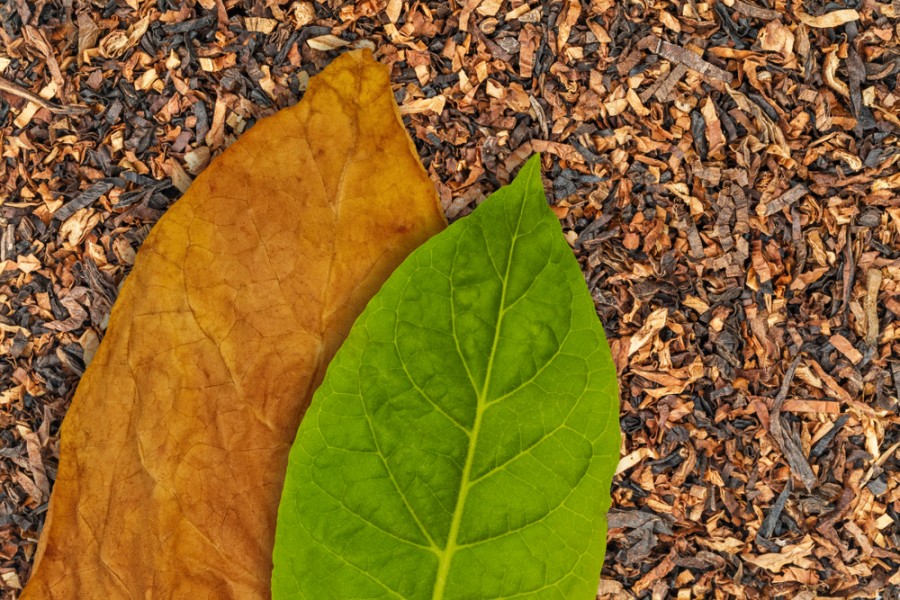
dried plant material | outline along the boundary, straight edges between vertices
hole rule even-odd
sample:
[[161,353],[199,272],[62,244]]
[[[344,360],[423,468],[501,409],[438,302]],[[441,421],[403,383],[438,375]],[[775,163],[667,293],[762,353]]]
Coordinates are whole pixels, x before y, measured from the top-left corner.
[[708,154],[709,158],[716,160],[720,160],[724,158],[724,150],[726,142],[716,108],[711,98],[707,98],[701,107],[701,112],[704,118],[706,125],[706,137],[709,145]]
[[666,324],[668,315],[668,308],[661,308],[656,310],[648,316],[642,327],[630,340],[628,354],[630,356],[651,342]]
[[174,158],[170,158],[166,163],[164,167],[167,171],[171,179],[174,186],[182,193],[187,192],[192,181],[192,179],[178,162]]
[[403,6],[403,0],[388,0],[387,5],[385,9],[385,13],[388,17],[390,23],[397,23],[401,14]]
[[840,61],[838,55],[838,50],[836,49],[826,53],[822,71],[824,79],[828,86],[842,95],[846,97],[850,97],[850,90],[846,83],[836,77],[836,72],[840,65]]
[[40,96],[29,91],[16,84],[9,81],[0,76],[0,91],[8,93],[25,99],[39,107],[44,108],[53,113],[60,114],[71,114],[88,110],[83,107],[63,107],[52,104]]
[[726,91],[736,103],[741,110],[753,116],[759,123],[764,134],[763,141],[772,144],[769,149],[777,149],[781,156],[789,157],[791,153],[783,132],[770,116],[744,94],[726,85]]
[[883,279],[883,275],[880,269],[874,268],[867,271],[866,284],[865,313],[867,326],[866,331],[866,342],[869,346],[874,348],[877,344],[879,333],[879,324],[877,300]]
[[633,593],[640,595],[644,591],[663,578],[677,566],[675,562],[676,554],[674,547],[659,563],[644,574],[635,584],[632,588]]
[[573,26],[577,23],[582,11],[581,4],[578,0],[573,1],[569,0],[566,4],[561,20],[558,25],[557,46],[559,52],[563,52],[565,47],[568,43]]
[[757,556],[749,555],[744,555],[744,560],[759,567],[778,573],[783,569],[785,565],[793,563],[802,566],[806,564],[805,558],[811,554],[815,545],[811,537],[807,536],[800,543],[783,548],[781,552],[777,553],[770,553]]
[[849,340],[841,334],[834,334],[829,339],[830,343],[849,360],[854,364],[857,364],[862,361],[863,357],[862,353],[857,350]]
[[665,373],[637,368],[632,369],[634,373],[651,382],[658,384],[663,387],[655,388],[649,388],[644,391],[647,396],[654,398],[660,398],[669,395],[682,393],[689,385],[695,382],[704,375],[704,370],[699,360],[691,364],[688,369],[674,370]]
[[520,77],[524,79],[531,78],[533,73],[535,56],[541,37],[538,29],[531,24],[527,24],[519,31],[519,43],[520,47],[518,68]]
[[634,597],[626,591],[624,585],[620,582],[610,579],[602,578],[599,584],[597,595],[601,596],[614,598],[618,600],[630,599]]
[[683,78],[688,71],[688,68],[682,64],[677,64],[666,76],[661,78],[652,85],[646,88],[640,95],[641,101],[647,102],[652,96],[661,102],[669,101],[672,94],[679,81]]
[[[542,10],[540,5],[527,11],[523,8],[522,13],[518,15],[517,20],[523,23],[530,23],[532,24],[541,22]],[[527,5],[522,5],[527,7]]]
[[876,469],[880,469],[885,462],[894,457],[894,455],[900,448],[900,440],[890,447],[877,458],[866,473],[861,479],[860,484],[862,486],[866,485],[870,480]]
[[789,207],[809,193],[804,185],[798,185],[793,187],[788,191],[769,201],[760,203],[757,207],[757,215],[765,217],[770,216],[783,210]]
[[795,12],[801,22],[810,27],[817,28],[834,28],[860,19],[860,15],[858,11],[854,9],[842,9],[829,12],[819,16],[812,16],[805,11],[802,3],[798,2],[795,6]]
[[147,91],[154,87],[154,83],[158,81],[158,72],[154,69],[149,69],[143,73],[140,77],[135,80],[135,89],[142,91]]
[[52,216],[59,221],[65,221],[82,209],[89,206],[115,187],[111,182],[105,181],[101,181],[94,184],[82,192],[76,197],[59,208]]
[[646,116],[650,114],[650,110],[644,106],[641,100],[633,89],[627,89],[625,100],[634,112],[640,116]]
[[108,58],[117,58],[121,56],[128,50],[139,43],[141,39],[148,29],[150,22],[149,14],[125,30],[115,30],[104,37],[100,42],[98,47],[101,56]]
[[302,413],[329,360],[371,295],[410,251],[444,226],[431,184],[400,121],[389,85],[388,70],[364,52],[345,53],[313,81],[301,103],[257,124],[198,177],[184,197],[173,205],[148,236],[114,306],[107,334],[83,378],[63,426],[61,461],[32,577],[22,599],[143,597],[148,590],[161,597],[268,598],[275,518],[288,452]]
[[335,50],[350,44],[351,43],[335,35],[331,34],[310,38],[307,43],[310,48],[320,51],[330,51]]
[[647,458],[657,459],[658,457],[655,452],[648,448],[641,448],[621,458],[617,467],[616,472],[617,475],[635,466]]
[[41,107],[39,105],[32,103],[28,103],[25,107],[16,117],[12,124],[18,128],[23,128],[30,124],[34,116]]
[[782,13],[777,11],[760,7],[755,4],[741,0],[722,0],[725,5],[733,8],[743,14],[755,18],[765,20],[781,19]]
[[207,146],[201,146],[184,154],[184,158],[190,173],[194,175],[197,175],[203,171],[209,163],[210,159],[210,152]]
[[504,15],[504,20],[508,22],[510,21],[517,20],[523,15],[524,15],[532,10],[530,5],[526,2],[523,3],[509,11]]
[[677,33],[681,33],[681,27],[680,23],[677,18],[672,15],[672,14],[665,10],[661,10],[659,14],[660,22],[667,28]]
[[670,61],[681,64],[699,73],[709,79],[725,83],[730,83],[733,77],[730,73],[710,63],[691,51],[661,39],[653,35],[649,35],[640,42],[642,46]]
[[18,574],[14,571],[5,571],[0,572],[0,579],[9,589],[16,590],[22,590],[22,585],[19,579]]
[[312,2],[303,1],[292,3],[290,13],[293,19],[293,23],[296,28],[299,29],[304,27],[315,21],[316,17],[315,8]]
[[773,52],[777,52],[786,57],[790,57],[793,53],[795,38],[790,29],[785,25],[779,21],[773,21],[767,24],[765,28],[761,29],[758,38],[758,42],[763,50]]
[[478,4],[477,8],[475,9],[477,13],[483,16],[489,16],[487,17],[495,16],[498,12],[503,3],[503,0],[481,0]]
[[54,94],[65,87],[65,80],[62,74],[52,46],[44,33],[29,25],[23,26],[23,38],[27,44],[38,51],[43,57],[52,78],[53,87],[53,91],[50,95],[44,96],[48,99]]
[[439,115],[443,112],[446,101],[446,97],[442,95],[438,95],[430,98],[423,98],[403,103],[400,107],[400,113],[404,115],[409,114],[434,113]]
[[248,31],[264,33],[265,34],[270,34],[275,28],[278,22],[274,19],[272,19],[257,17],[247,17],[245,20],[245,26]]
[[783,405],[782,410],[785,412],[824,413],[837,415],[842,411],[838,402],[831,401],[803,400],[795,399],[793,400],[786,400]]
[[769,432],[789,463],[792,474],[801,480],[808,491],[812,490],[817,480],[798,441],[792,431],[783,424],[780,414],[787,397],[789,388],[802,358],[800,354],[793,361],[786,371],[778,394],[774,401],[770,417],[770,423]]

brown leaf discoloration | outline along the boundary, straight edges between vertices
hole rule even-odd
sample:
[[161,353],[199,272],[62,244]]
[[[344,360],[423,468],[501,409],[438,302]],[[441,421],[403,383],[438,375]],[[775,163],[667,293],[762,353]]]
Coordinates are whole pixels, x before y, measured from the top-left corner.
[[275,519],[287,458],[301,415],[329,360],[368,299],[409,252],[444,226],[436,195],[402,125],[389,86],[388,72],[367,54],[352,52],[337,59],[310,87],[302,103],[262,121],[213,163],[159,222],[145,242],[113,310],[107,335],[81,382],[63,426],[60,468],[33,576],[22,598],[268,598]]

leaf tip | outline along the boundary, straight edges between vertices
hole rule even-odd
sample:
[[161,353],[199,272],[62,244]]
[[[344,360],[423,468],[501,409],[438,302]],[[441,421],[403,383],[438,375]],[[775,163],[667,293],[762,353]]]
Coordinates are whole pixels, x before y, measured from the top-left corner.
[[517,177],[533,178],[535,174],[540,178],[541,168],[541,153],[536,152],[524,163]]
[[519,185],[523,191],[523,200],[528,204],[540,205],[543,208],[548,208],[541,173],[541,157],[540,153],[535,153],[524,163],[511,184],[518,187]]

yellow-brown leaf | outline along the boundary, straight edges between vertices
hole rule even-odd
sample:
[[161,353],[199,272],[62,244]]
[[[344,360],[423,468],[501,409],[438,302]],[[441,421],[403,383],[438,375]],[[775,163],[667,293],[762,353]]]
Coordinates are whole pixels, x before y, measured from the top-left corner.
[[374,62],[370,53],[348,52],[310,82],[306,97],[296,106],[258,123],[205,171],[163,217],[147,239],[113,309],[107,335],[82,380],[63,425],[59,472],[32,577],[21,599],[191,598],[248,599],[269,597],[273,535],[287,457],[302,414],[328,362],[366,302],[409,252],[445,226],[434,190],[399,119],[386,68]]

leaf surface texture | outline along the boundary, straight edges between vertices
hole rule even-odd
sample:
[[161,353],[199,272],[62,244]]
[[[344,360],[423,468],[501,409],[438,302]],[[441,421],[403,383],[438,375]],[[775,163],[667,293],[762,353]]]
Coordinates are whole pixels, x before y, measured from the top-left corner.
[[581,271],[545,201],[537,156],[525,165],[516,180],[490,197],[475,211],[424,244],[397,269],[364,311],[326,372],[292,448],[278,522],[274,559],[273,598],[453,600],[516,598],[567,600],[594,598],[605,549],[605,520],[611,479],[619,457],[618,392],[611,354]]
[[432,184],[420,164],[394,104],[387,68],[376,63],[368,52],[344,53],[314,79],[301,103],[257,123],[211,165],[150,232],[114,306],[106,336],[79,386],[63,425],[59,470],[32,577],[22,599],[209,598],[270,598],[271,557],[277,510],[288,454],[303,412],[329,360],[372,295],[409,252],[445,226]]

